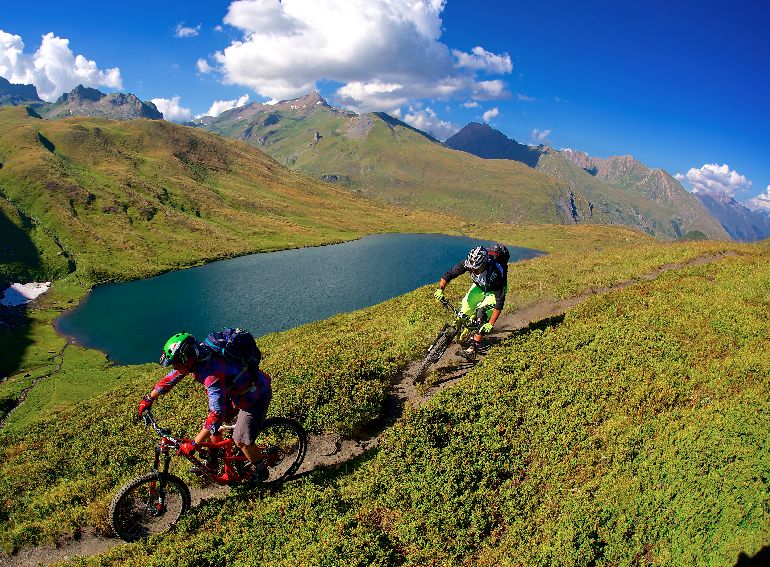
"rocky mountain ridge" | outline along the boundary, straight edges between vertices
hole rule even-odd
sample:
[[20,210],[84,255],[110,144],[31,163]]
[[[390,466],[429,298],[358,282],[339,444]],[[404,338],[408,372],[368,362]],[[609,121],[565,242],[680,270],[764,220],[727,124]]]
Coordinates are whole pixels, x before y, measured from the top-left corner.
[[96,89],[79,85],[70,92],[62,94],[56,102],[38,111],[44,118],[51,119],[65,118],[71,116],[83,116],[122,120],[141,118],[159,120],[163,118],[163,114],[158,110],[154,103],[143,101],[131,93],[112,93],[106,94]]
[[30,84],[15,84],[0,76],[0,106],[14,106],[38,103],[43,103],[42,99],[40,99],[35,86]]
[[[317,107],[321,106],[342,114],[352,115],[356,114],[346,110],[333,108],[328,103],[316,90],[297,99],[284,100],[274,103],[263,103],[255,102],[228,110],[217,116],[203,116],[192,121],[191,125],[207,126],[232,120],[238,120],[251,119],[258,115],[289,111],[307,114]],[[268,122],[267,126],[272,125]]]
[[282,164],[314,178],[342,185],[354,192],[389,203],[458,215],[467,218],[483,218],[506,222],[572,222],[569,212],[563,205],[569,198],[557,181],[513,161],[504,162],[491,166],[482,160],[449,150],[429,135],[385,113],[375,112],[359,114],[330,106],[316,91],[303,97],[268,105],[256,103],[233,109],[215,118],[201,120],[201,127],[211,132],[244,141],[262,150]]
[[733,239],[741,241],[755,241],[770,238],[770,216],[761,212],[753,211],[740,203],[732,197],[726,195],[722,196],[707,193],[697,192],[693,193],[719,221],[723,227]]
[[588,197],[587,209],[589,213],[588,219],[575,218],[577,223],[582,220],[591,221],[595,210],[613,209],[613,199],[618,200],[621,194],[638,196],[659,206],[662,217],[653,218],[651,212],[632,207],[620,212],[625,222],[638,227],[651,234],[668,233],[677,238],[701,233],[712,238],[725,238],[727,234],[718,221],[696,197],[689,193],[668,173],[661,169],[650,168],[631,156],[613,156],[605,159],[593,157],[584,152],[568,149],[560,150],[547,146],[529,146],[518,143],[486,124],[471,123],[444,142],[446,146],[488,159],[513,159],[557,178],[567,183],[574,192]]
[[520,143],[507,137],[501,132],[492,128],[488,124],[471,122],[444,142],[445,146],[470,153],[486,159],[506,159],[518,161],[531,167],[536,168],[540,155],[538,149]]

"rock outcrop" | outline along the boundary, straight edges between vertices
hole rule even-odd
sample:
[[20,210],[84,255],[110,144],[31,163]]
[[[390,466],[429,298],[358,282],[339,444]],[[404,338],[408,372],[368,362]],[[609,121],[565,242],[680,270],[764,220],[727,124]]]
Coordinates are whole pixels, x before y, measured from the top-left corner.
[[79,85],[69,93],[65,93],[54,103],[49,107],[41,112],[44,118],[51,119],[65,118],[71,116],[86,116],[119,120],[142,118],[159,120],[163,118],[162,114],[153,103],[142,101],[132,93],[114,93],[106,94],[96,89]]
[[43,102],[39,97],[35,86],[30,84],[14,84],[0,76],[0,106],[17,106]]

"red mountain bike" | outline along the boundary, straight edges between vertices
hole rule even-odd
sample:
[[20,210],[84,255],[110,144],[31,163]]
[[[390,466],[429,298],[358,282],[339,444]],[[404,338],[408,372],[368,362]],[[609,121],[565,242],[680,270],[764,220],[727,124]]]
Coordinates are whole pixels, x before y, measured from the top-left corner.
[[[109,514],[111,525],[115,533],[125,541],[131,542],[165,531],[178,521],[182,514],[190,508],[191,500],[190,490],[183,480],[169,472],[170,457],[186,439],[172,437],[169,429],[161,428],[148,409],[142,416],[145,425],[153,428],[161,438],[155,449],[154,463],[151,471],[128,482],[117,492],[110,505]],[[261,459],[270,475],[259,484],[268,485],[277,484],[296,472],[304,459],[307,448],[307,436],[300,423],[287,418],[278,417],[266,419],[255,442],[260,452]],[[220,485],[236,486],[250,480],[246,466],[247,459],[230,437],[220,441],[199,443],[200,450],[186,457],[194,466],[197,474]],[[234,426],[223,426],[220,430],[230,432]]]

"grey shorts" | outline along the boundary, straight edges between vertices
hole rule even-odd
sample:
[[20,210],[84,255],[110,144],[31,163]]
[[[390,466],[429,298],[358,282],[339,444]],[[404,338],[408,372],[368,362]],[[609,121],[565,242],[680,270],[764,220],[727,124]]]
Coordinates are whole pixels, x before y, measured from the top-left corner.
[[253,443],[265,419],[270,401],[272,396],[268,393],[260,398],[255,405],[247,409],[240,409],[237,418],[232,437],[235,442],[249,445]]

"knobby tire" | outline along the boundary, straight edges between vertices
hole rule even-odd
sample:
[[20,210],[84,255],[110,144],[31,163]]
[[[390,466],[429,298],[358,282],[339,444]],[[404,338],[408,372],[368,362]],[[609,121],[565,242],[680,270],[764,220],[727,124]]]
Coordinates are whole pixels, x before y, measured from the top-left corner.
[[[189,489],[181,479],[173,475],[156,472],[151,472],[132,480],[123,486],[114,497],[110,505],[109,514],[111,525],[116,535],[125,541],[132,542],[167,530],[178,521],[182,514],[190,508],[191,500]],[[165,499],[161,510],[158,511],[160,483],[163,478],[165,482],[164,493]],[[152,495],[154,482],[155,497]]]
[[431,364],[437,363],[446,351],[449,346],[451,340],[451,336],[446,331],[442,331],[433,342],[419,368],[415,377],[414,382],[421,381]]
[[[305,458],[307,447],[307,435],[300,423],[292,419],[280,417],[266,419],[254,443],[262,452],[270,455],[277,450],[277,460],[272,456],[273,462],[268,465],[269,477],[261,484],[266,485],[279,484],[297,471]],[[272,458],[267,456],[266,460]]]

